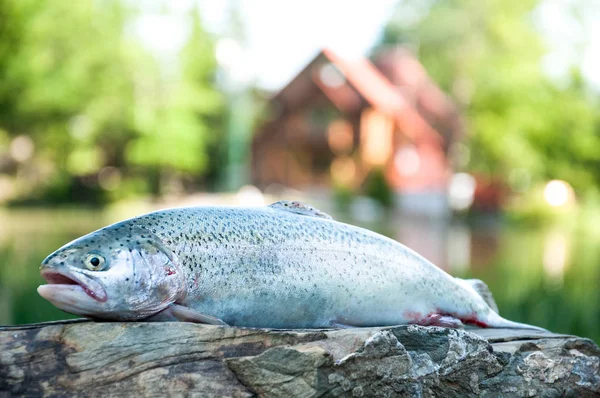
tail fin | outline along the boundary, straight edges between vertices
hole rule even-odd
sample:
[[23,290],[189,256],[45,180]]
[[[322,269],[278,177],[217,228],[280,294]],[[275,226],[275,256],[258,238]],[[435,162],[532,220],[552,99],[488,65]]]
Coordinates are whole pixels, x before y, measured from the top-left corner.
[[487,319],[488,326],[496,328],[506,328],[527,329],[539,331],[544,332],[550,332],[543,328],[523,323],[515,322],[508,320],[493,312],[489,312]]
[[471,288],[480,296],[481,296],[488,306],[495,312],[499,315],[499,310],[497,305],[490,290],[486,284],[482,281],[478,279],[467,279],[455,278],[460,282],[467,285]]
[[487,323],[489,327],[504,328],[510,328],[527,329],[548,332],[547,330],[536,326],[511,321],[501,317],[496,303],[488,286],[482,281],[478,279],[465,279],[455,278],[462,284],[468,286],[478,294],[493,311],[487,315]]

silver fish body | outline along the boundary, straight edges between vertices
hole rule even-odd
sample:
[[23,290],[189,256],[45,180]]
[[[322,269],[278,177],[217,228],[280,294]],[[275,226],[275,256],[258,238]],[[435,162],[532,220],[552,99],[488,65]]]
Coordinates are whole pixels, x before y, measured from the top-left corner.
[[[338,325],[369,326],[413,323],[434,325],[440,316],[488,327],[529,327],[501,318],[470,285],[449,275],[400,243],[365,229],[335,221],[316,210],[295,202],[279,202],[270,206],[258,208],[209,207],[171,209],[148,214],[106,227],[69,244],[48,257],[42,265],[42,273],[47,272],[49,282],[60,280],[58,273],[75,280],[73,271],[80,272],[104,287],[107,303],[113,296],[146,294],[143,298],[121,302],[99,313],[89,309],[84,311],[59,302],[57,290],[50,284],[39,293],[65,310],[87,316],[117,319],[141,319],[157,314],[174,304],[237,326],[280,328],[320,328]],[[106,253],[108,244],[114,252],[107,261],[132,264],[111,276],[99,279],[112,265],[103,271],[84,270],[72,258],[89,258],[95,243],[99,253]],[[152,307],[142,308],[145,299],[150,301],[157,296],[161,296]],[[135,275],[145,269],[155,269],[141,280]],[[161,289],[144,293],[148,286],[163,283]],[[118,289],[107,286],[118,283]],[[129,259],[121,259],[128,252]],[[128,274],[127,283],[122,280]]]

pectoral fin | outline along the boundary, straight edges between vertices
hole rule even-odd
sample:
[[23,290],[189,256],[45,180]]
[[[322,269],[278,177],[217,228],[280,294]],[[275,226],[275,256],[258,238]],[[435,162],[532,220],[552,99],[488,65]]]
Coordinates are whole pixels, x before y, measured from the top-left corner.
[[203,314],[188,307],[177,304],[172,304],[171,306],[147,319],[147,321],[171,321],[190,322],[215,325],[227,326],[227,323],[218,318],[209,315]]

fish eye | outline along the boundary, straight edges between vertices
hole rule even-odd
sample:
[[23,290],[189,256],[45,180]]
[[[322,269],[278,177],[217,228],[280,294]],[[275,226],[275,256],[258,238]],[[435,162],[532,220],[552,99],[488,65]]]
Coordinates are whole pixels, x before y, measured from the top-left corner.
[[88,254],[84,262],[87,268],[93,271],[99,271],[103,269],[105,265],[106,261],[104,257],[96,253],[90,253],[92,254]]

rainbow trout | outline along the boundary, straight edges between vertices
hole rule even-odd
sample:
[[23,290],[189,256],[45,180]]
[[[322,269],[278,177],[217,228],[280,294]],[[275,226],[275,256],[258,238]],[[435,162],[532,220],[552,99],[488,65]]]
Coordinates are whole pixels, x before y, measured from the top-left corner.
[[282,328],[323,328],[341,326],[379,326],[411,323],[455,327],[470,323],[482,327],[536,328],[506,320],[499,315],[487,288],[481,281],[454,278],[402,244],[370,231],[332,220],[330,216],[298,202],[280,201],[269,206],[257,208],[204,207],[171,209],[155,212],[114,224],[84,236],[62,247],[47,257],[41,265],[41,274],[48,283],[38,288],[39,294],[64,311],[96,319],[119,320],[174,320],[251,327]]

